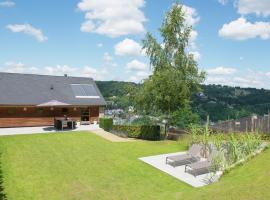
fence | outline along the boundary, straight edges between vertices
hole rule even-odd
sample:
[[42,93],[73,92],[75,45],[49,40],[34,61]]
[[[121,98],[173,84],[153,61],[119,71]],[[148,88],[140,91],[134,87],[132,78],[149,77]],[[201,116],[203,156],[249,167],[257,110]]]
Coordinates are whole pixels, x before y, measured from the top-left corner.
[[256,131],[267,134],[270,134],[270,114],[262,116],[256,115],[252,115],[252,116],[239,119],[235,120],[230,120],[222,122],[212,125],[212,127],[214,130],[226,132],[254,132]]

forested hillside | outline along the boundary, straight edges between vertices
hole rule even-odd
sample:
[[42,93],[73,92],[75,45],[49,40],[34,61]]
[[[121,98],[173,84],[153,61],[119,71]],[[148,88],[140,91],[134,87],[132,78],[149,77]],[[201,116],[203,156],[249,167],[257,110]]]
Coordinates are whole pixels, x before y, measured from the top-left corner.
[[[203,85],[202,87],[203,89],[201,93],[194,94],[192,98],[192,109],[199,114],[202,119],[205,119],[208,114],[212,121],[216,121],[242,117],[247,116],[253,113],[264,115],[270,110],[270,91],[263,89],[245,88],[224,86],[216,85]],[[121,108],[125,109],[133,103],[128,101],[126,89],[129,86],[139,86],[134,83],[121,82],[113,81],[97,81],[97,84],[100,90],[104,97],[112,103],[114,108]]]

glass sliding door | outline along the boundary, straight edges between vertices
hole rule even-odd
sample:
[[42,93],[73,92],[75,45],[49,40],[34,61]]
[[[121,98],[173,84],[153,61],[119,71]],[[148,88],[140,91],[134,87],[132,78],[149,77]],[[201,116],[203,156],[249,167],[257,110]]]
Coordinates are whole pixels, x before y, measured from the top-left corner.
[[89,108],[87,107],[85,108],[81,108],[81,123],[82,125],[86,125],[90,124],[90,120],[89,115],[90,117]]

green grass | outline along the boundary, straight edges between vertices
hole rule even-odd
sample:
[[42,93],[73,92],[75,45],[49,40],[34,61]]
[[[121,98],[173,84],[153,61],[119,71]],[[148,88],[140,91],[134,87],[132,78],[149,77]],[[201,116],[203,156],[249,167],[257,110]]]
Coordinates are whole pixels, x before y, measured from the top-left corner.
[[270,186],[269,182],[270,172],[270,151],[269,149],[264,152],[244,165],[236,168],[229,173],[223,176],[219,182],[202,188],[194,188],[138,160],[139,157],[184,150],[186,147],[186,142],[143,142],[145,141],[122,143],[113,143],[105,140],[95,135],[84,132],[71,133],[34,135],[6,136],[0,137],[1,163],[4,190],[9,200],[57,200],[122,199],[217,199],[230,199],[257,200],[270,199]]

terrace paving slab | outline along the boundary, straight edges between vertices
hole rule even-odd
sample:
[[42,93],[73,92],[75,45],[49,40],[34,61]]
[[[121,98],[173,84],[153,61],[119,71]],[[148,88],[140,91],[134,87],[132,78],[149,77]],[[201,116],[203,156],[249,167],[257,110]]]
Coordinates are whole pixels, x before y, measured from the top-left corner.
[[103,130],[104,129],[99,128],[99,125],[97,124],[94,124],[90,125],[81,125],[77,126],[77,128],[73,130],[67,130],[61,131],[54,129],[54,127],[43,126],[41,127],[26,127],[6,128],[0,128],[0,136],[15,135],[35,134],[39,134],[56,133],[61,133],[66,131],[70,131],[74,132],[79,131],[88,131],[97,135],[103,138],[112,142],[125,142],[136,141],[135,139],[129,138],[123,138]]
[[136,141],[136,139],[128,138],[126,138],[120,137],[116,135],[109,132],[105,131],[102,129],[98,129],[96,130],[90,131],[101,137],[112,142],[129,142]]
[[204,174],[194,177],[194,176],[190,174],[185,172],[185,165],[176,167],[166,164],[166,157],[176,155],[184,154],[187,152],[178,152],[176,153],[164,154],[146,157],[139,158],[139,159],[148,164],[172,176],[179,180],[184,182],[194,187],[200,187],[205,186],[211,183],[218,181],[222,174],[220,171],[215,173],[216,174],[210,173]]
[[70,130],[64,129],[64,131],[54,129],[54,127],[50,126],[31,127],[23,127],[5,128],[0,128],[0,136],[11,135],[16,135],[35,134],[40,134],[55,133],[59,133],[67,131],[91,131],[100,129],[99,126],[100,125],[91,124],[93,125],[81,125],[77,126],[77,128],[73,130]]

